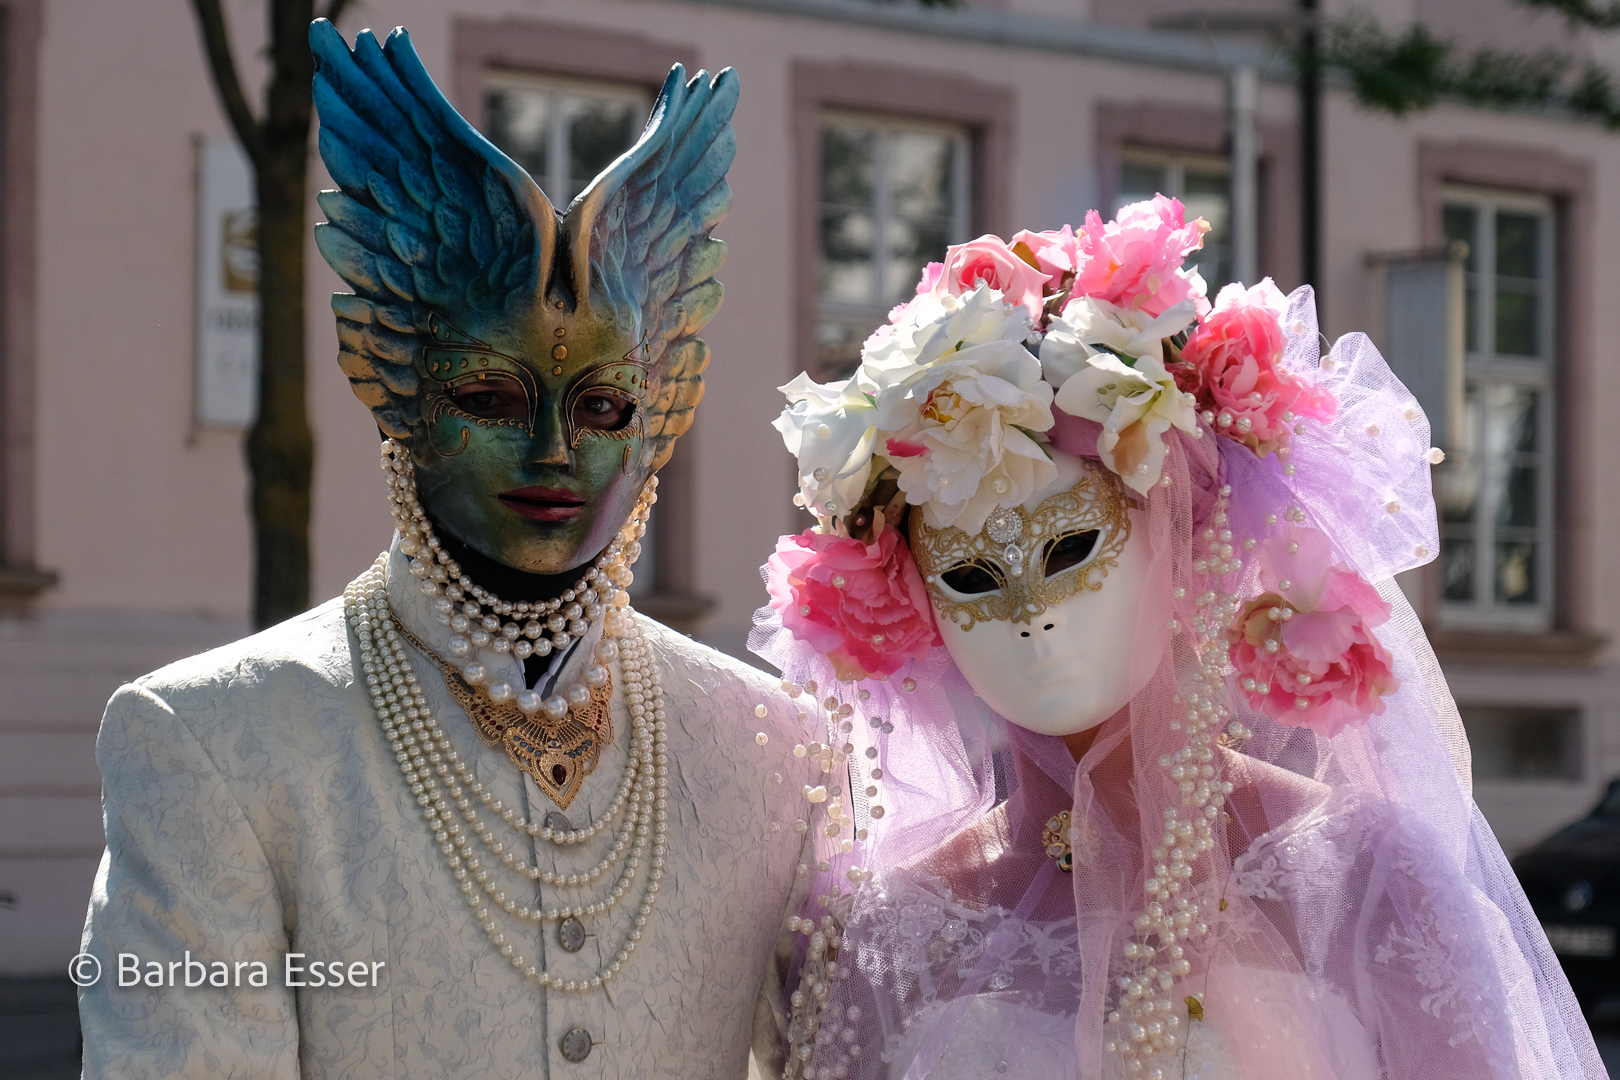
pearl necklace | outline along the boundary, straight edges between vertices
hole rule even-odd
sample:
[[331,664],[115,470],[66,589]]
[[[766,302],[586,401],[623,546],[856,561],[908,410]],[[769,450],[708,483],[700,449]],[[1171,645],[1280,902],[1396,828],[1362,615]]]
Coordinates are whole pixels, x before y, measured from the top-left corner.
[[[362,675],[409,789],[415,795],[449,869],[487,936],[512,966],[539,985],[576,993],[598,988],[618,974],[636,948],[659,891],[667,845],[667,804],[668,794],[665,703],[658,668],[621,591],[604,620],[604,632],[619,639],[616,648],[632,717],[632,736],[625,776],[614,802],[629,812],[610,855],[587,873],[563,875],[526,866],[480,819],[468,795],[475,795],[510,824],[518,822],[515,813],[494,801],[453,747],[430,710],[386,597],[386,554],[345,590],[345,615],[359,642]],[[500,929],[488,904],[529,923],[555,922],[608,912],[628,891],[645,855],[650,835],[651,856],[648,877],[632,925],[614,959],[589,979],[564,980],[528,962]],[[599,899],[548,909],[522,907],[494,884],[459,823],[448,814],[451,803],[469,828],[504,865],[529,878],[564,887],[582,886],[604,873],[629,842],[633,846],[612,889]],[[518,829],[560,845],[581,843],[587,830],[558,831],[522,823]],[[613,809],[588,828],[593,835],[619,812]]]
[[635,580],[630,566],[639,558],[648,515],[656,499],[657,478],[651,476],[627,522],[579,580],[557,598],[539,602],[507,602],[475,584],[443,547],[417,497],[412,460],[404,446],[391,438],[382,443],[381,465],[388,478],[388,495],[401,539],[399,549],[411,560],[410,573],[421,580],[424,593],[433,598],[437,621],[453,631],[447,651],[468,685],[481,691],[497,706],[513,702],[529,717],[542,713],[552,720],[563,720],[571,705],[581,708],[589,702],[591,687],[606,685],[606,669],[597,664],[586,668],[583,681],[543,700],[536,692],[491,679],[487,668],[475,659],[477,649],[485,648],[523,660],[532,655],[542,657],[565,650],[588,633],[591,624],[606,617],[605,597],[628,587]]

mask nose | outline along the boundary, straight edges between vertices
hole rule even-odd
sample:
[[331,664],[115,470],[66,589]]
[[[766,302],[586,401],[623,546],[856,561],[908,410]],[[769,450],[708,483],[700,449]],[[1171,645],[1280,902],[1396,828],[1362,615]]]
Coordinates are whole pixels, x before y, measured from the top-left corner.
[[1027,629],[1019,630],[1020,639],[1038,640],[1049,634],[1062,632],[1064,619],[1059,607],[1052,607],[1033,617]]

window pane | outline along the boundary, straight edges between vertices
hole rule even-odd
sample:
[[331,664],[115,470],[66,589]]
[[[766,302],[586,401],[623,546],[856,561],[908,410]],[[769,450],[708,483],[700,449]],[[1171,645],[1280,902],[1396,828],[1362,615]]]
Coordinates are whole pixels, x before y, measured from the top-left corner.
[[1475,596],[1474,582],[1475,564],[1475,545],[1473,541],[1464,539],[1443,538],[1442,543],[1441,558],[1443,598],[1448,601],[1472,601]]
[[1443,208],[1443,234],[1447,242],[1461,241],[1469,247],[1464,269],[1470,273],[1477,271],[1477,238],[1476,234],[1477,220],[1477,212],[1471,207],[1456,205],[1449,205]]
[[1477,387],[1471,384],[1465,388],[1462,413],[1453,424],[1452,445],[1444,463],[1437,469],[1439,511],[1442,523],[1465,524],[1474,521],[1481,483],[1480,473],[1481,459],[1476,451],[1475,442],[1479,396]]
[[890,135],[888,148],[889,154],[888,164],[892,206],[897,215],[949,218],[951,206],[951,190],[954,155],[954,139],[943,133],[899,131]]
[[876,133],[871,129],[847,123],[826,123],[822,131],[821,198],[823,203],[849,207],[871,208],[875,201],[875,155]]
[[1211,230],[1206,235],[1203,249],[1195,255],[1196,265],[1212,293],[1231,280],[1232,272],[1230,250],[1230,200],[1228,176],[1225,172],[1190,167],[1185,170],[1183,201],[1188,219],[1203,217],[1211,224]]
[[1170,186],[1167,167],[1162,164],[1134,162],[1126,162],[1122,168],[1120,189],[1114,210],[1130,203],[1151,199],[1155,194],[1169,194]]
[[850,376],[859,364],[862,345],[872,328],[870,319],[855,319],[824,316],[816,328],[816,354],[818,370],[812,374],[820,381],[833,381]]
[[1539,315],[1540,299],[1538,295],[1510,285],[1499,285],[1496,291],[1495,334],[1495,353],[1529,357],[1539,356]]
[[548,163],[548,96],[544,91],[509,87],[490,89],[486,95],[486,118],[489,140],[530,173],[542,187],[546,182]]
[[1541,218],[1537,215],[1499,211],[1496,216],[1496,271],[1497,275],[1532,279],[1540,277],[1540,238]]
[[888,235],[890,257],[885,276],[885,304],[892,305],[901,303],[913,296],[924,267],[928,262],[941,260],[948,245],[949,218],[930,216],[926,217],[896,217],[891,219]]
[[1538,446],[1537,417],[1540,393],[1533,389],[1515,385],[1498,383],[1488,387],[1485,397],[1487,404],[1487,445],[1493,454],[1537,451]]
[[1460,241],[1467,246],[1465,289],[1465,350],[1471,352],[1478,350],[1478,283],[1475,273],[1478,268],[1477,212],[1472,206],[1450,205],[1443,208],[1443,234],[1447,242]]
[[1495,577],[1495,595],[1498,603],[1532,605],[1537,601],[1535,575],[1535,543],[1526,541],[1496,542]]
[[1443,468],[1439,470],[1441,521],[1450,524],[1466,524],[1473,522],[1478,499],[1480,482],[1477,457],[1449,454]]
[[946,133],[897,131],[890,134],[887,141],[887,169],[891,215],[886,232],[889,261],[883,274],[884,304],[898,304],[912,296],[925,264],[942,259],[950,239],[955,140]]
[[854,303],[870,303],[874,301],[877,287],[873,250],[875,235],[875,222],[870,211],[846,210],[828,208],[823,211],[821,237],[822,258],[820,288],[823,298]]
[[639,109],[629,100],[571,97],[566,100],[569,128],[569,191],[558,199],[560,204],[570,200],[615,159],[632,145],[639,132],[636,125]]
[[1514,465],[1503,469],[1497,478],[1498,488],[1496,503],[1496,523],[1501,526],[1518,527],[1535,527],[1538,518],[1537,471],[1534,467]]

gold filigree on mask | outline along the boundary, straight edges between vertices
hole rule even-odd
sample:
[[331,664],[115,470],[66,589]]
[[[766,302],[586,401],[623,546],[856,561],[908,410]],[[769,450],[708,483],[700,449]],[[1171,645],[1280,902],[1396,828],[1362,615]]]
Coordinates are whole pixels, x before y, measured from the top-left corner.
[[[940,618],[969,631],[976,623],[1003,620],[1024,622],[1080,592],[1100,590],[1108,570],[1115,567],[1131,532],[1127,500],[1113,476],[1100,469],[1090,469],[1073,488],[1044,500],[1032,513],[1020,506],[996,508],[979,534],[971,535],[956,527],[931,528],[920,513],[911,514],[910,538],[912,551]],[[997,589],[964,598],[942,582],[941,576],[966,565],[976,567],[996,579]],[[1047,576],[1045,569],[1050,555],[1066,539],[1097,533],[1089,551],[1074,565]]]

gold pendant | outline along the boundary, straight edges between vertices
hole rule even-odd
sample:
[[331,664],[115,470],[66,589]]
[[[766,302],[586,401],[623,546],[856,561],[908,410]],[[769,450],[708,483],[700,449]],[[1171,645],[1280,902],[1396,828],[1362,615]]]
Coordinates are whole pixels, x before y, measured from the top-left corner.
[[451,697],[465,711],[485,745],[502,745],[512,760],[561,809],[566,810],[578,793],[585,778],[597,768],[603,748],[612,742],[614,735],[609,706],[612,688],[611,680],[592,690],[590,701],[582,707],[572,708],[562,721],[551,721],[542,714],[531,717],[523,713],[514,702],[499,706],[468,684],[457,670],[444,665],[442,671]]
[[1070,832],[1071,811],[1063,811],[1047,821],[1042,840],[1047,855],[1056,861],[1060,870],[1066,873],[1072,872],[1073,864],[1073,853]]

